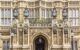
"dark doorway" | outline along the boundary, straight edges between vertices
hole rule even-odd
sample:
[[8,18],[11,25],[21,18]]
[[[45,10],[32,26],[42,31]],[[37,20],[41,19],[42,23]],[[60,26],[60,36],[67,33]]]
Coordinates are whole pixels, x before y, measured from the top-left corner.
[[46,40],[43,36],[40,36],[36,38],[34,42],[35,42],[35,50],[46,50],[47,46],[46,48],[47,45]]

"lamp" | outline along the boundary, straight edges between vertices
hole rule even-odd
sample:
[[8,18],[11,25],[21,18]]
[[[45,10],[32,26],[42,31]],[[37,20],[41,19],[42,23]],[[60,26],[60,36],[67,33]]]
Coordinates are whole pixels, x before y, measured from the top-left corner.
[[69,9],[65,8],[62,10],[62,15],[63,17],[67,17],[68,15],[68,10]]
[[24,11],[24,16],[27,17],[29,16],[29,11],[26,7]]
[[57,15],[57,13],[56,8],[53,8],[52,13],[52,17],[56,17]]
[[19,12],[18,8],[14,8],[13,11],[13,15],[16,19],[18,17],[19,13]]

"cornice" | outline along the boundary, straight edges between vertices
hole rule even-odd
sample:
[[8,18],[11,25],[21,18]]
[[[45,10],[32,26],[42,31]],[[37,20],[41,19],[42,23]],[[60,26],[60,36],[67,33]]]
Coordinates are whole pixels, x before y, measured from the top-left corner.
[[13,2],[34,2],[39,1],[50,2],[70,2],[74,1],[72,2],[78,1],[79,3],[80,0],[0,0],[2,2],[8,2],[6,1]]

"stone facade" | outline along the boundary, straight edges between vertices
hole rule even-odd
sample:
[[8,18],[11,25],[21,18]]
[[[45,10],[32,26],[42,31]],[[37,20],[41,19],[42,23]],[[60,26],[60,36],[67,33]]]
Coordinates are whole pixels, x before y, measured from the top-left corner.
[[[74,34],[74,38],[73,36],[74,41],[77,41],[77,45],[76,45],[78,50],[80,50],[80,25],[79,20],[80,22],[80,18],[78,13],[78,15],[77,14],[77,12],[80,13],[80,0],[0,0],[0,50],[5,50],[4,47],[6,47],[4,43],[5,43],[4,41],[8,42],[7,43],[7,47],[9,44],[9,50],[36,50],[35,47],[35,40],[39,37],[43,38],[46,42],[45,43],[45,49],[43,50],[71,50],[71,37],[73,32]],[[9,9],[7,8],[11,9],[11,15],[12,17],[10,18],[9,16],[8,19],[11,19],[11,22],[10,25],[2,24],[3,23],[8,22],[5,20],[6,21],[2,22],[3,20],[1,19],[5,19],[2,16],[1,12],[3,8],[4,9]],[[69,18],[69,15],[67,16],[67,17],[65,20],[63,16],[62,17],[62,12],[64,8],[68,8],[68,13],[69,14],[71,14],[70,13],[69,11],[74,10],[72,9],[76,10],[75,13],[76,11],[76,15],[74,15],[74,11],[73,13],[73,17],[74,16],[78,16],[79,17],[75,18],[76,17]],[[18,14],[17,20],[14,16],[13,18],[13,12],[12,12],[14,8],[15,8],[17,7],[19,11],[19,16]],[[57,12],[57,14],[56,18],[53,18],[51,14],[52,14],[51,12],[53,8],[56,8]],[[24,16],[24,12],[25,8],[28,8],[29,9],[29,13],[30,13],[28,17],[26,17]],[[75,19],[76,21],[73,21],[73,22],[72,24],[71,19]],[[79,24],[73,24],[75,23],[74,22],[77,23],[78,22],[78,23]],[[11,33],[14,33],[14,35],[11,35]],[[78,21],[76,20],[76,19],[79,19]],[[4,13],[6,14],[5,10]],[[8,17],[5,18],[6,19]],[[72,25],[76,25],[74,26]],[[8,47],[7,48],[8,50]]]

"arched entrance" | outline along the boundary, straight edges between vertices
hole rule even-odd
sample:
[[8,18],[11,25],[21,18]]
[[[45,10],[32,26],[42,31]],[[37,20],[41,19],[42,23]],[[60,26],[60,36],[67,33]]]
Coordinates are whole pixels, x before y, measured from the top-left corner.
[[46,38],[44,36],[40,35],[36,37],[35,38],[33,44],[33,46],[34,50],[48,50],[48,42]]

